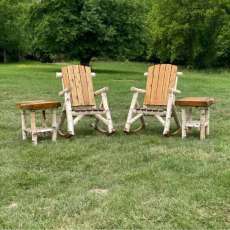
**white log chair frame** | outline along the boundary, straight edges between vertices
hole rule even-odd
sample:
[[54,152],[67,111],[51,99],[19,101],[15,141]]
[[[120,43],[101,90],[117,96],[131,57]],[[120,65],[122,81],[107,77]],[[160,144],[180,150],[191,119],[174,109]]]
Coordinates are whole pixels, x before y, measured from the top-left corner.
[[[171,118],[173,117],[177,126],[177,130],[171,134],[175,135],[180,132],[181,128],[181,123],[178,116],[175,105],[176,95],[177,94],[181,93],[181,91],[177,89],[178,76],[180,76],[184,74],[181,72],[177,72],[176,80],[175,85],[171,90],[169,94],[167,106],[148,106],[144,105],[141,107],[139,102],[138,101],[139,94],[145,94],[147,90],[137,88],[135,87],[131,87],[130,91],[133,92],[133,95],[127,119],[124,130],[125,133],[136,132],[140,130],[145,128],[146,126],[144,119],[145,116],[154,116],[161,124],[164,128],[163,133],[164,136],[168,136],[172,133],[170,133]],[[141,122],[142,123],[140,127],[134,130],[131,130],[131,125],[138,120],[139,118]],[[148,75],[147,71],[144,75],[144,76],[148,77]]]
[[[97,130],[102,133],[105,133],[109,135],[114,133],[115,131],[111,115],[111,112],[109,108],[107,96],[107,92],[109,91],[109,87],[105,87],[94,92],[95,97],[96,96],[101,96],[101,102],[98,108],[96,107],[98,106],[89,106],[88,108],[84,106],[77,108],[73,108],[71,104],[71,89],[65,89],[64,86],[63,79],[62,74],[63,73],[60,72],[56,73],[56,77],[62,79],[62,83],[63,89],[60,93],[59,91],[59,96],[64,96],[64,102],[61,117],[59,122],[58,123],[58,134],[67,138],[71,137],[75,135],[75,131],[74,127],[78,124],[80,120],[86,116],[92,117],[93,115],[96,119],[96,123],[90,125]],[[67,119],[67,133],[64,133],[61,129],[66,119]],[[101,121],[106,127],[107,125],[107,130],[104,129],[99,126],[99,121]],[[96,77],[96,73],[91,72],[91,77]]]

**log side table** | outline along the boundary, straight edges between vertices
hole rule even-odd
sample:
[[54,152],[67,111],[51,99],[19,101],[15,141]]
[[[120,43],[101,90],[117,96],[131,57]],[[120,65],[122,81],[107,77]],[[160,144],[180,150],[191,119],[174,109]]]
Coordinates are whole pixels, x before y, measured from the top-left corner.
[[[205,97],[184,97],[186,98],[179,99],[175,101],[176,106],[180,106],[182,109],[182,139],[184,139],[187,135],[187,131],[193,128],[196,128],[200,130],[200,139],[203,140],[208,136],[210,132],[209,128],[210,110],[210,106],[215,103],[213,98]],[[200,110],[200,119],[198,120],[193,120],[192,116],[192,112],[193,108],[196,108]]]
[[[61,106],[61,103],[56,101],[49,100],[49,101],[43,100],[41,100],[37,101],[31,101],[21,102],[16,104],[16,107],[21,110],[21,117],[22,139],[25,141],[30,134],[32,138],[32,143],[37,146],[37,142],[38,136],[39,134],[50,133],[52,133],[52,141],[56,141],[57,135],[57,120],[56,113],[57,109]],[[52,114],[52,127],[47,127],[46,110],[50,110]],[[36,112],[41,112],[41,126],[43,127],[37,127],[36,124]],[[30,128],[27,127],[27,123],[26,118],[29,113],[30,115]]]

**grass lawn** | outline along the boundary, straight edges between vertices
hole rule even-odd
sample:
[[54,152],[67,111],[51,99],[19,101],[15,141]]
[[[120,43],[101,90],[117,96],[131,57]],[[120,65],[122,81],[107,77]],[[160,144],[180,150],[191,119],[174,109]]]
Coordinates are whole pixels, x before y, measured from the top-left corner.
[[[21,141],[20,122],[20,113],[15,107],[16,102],[25,100],[42,99],[54,99],[63,100],[57,95],[61,88],[60,80],[55,78],[55,72],[60,71],[61,65],[32,63],[0,65],[0,106],[1,110],[0,121],[0,229],[131,229],[135,228],[156,229],[230,229],[230,96],[230,71],[184,71],[184,75],[179,80],[179,88],[183,93],[179,96],[214,96],[218,103],[211,108],[211,134],[208,140],[200,142],[196,131],[186,140],[182,141],[179,135],[168,138],[161,137],[162,127],[153,119],[147,119],[148,125],[146,129],[136,134],[126,135],[122,132],[130,103],[132,95],[129,90],[131,86],[143,88],[145,84],[144,73],[147,65],[138,63],[101,62],[92,63],[97,76],[94,80],[94,88],[98,89],[106,86],[110,87],[109,100],[112,111],[112,115],[117,133],[109,137],[97,132],[90,127],[90,119],[83,120],[78,127],[76,136],[71,139],[59,138],[56,144],[47,139],[39,141],[38,147],[33,147],[30,140],[25,142]],[[96,189],[101,189],[105,193],[95,193]]]

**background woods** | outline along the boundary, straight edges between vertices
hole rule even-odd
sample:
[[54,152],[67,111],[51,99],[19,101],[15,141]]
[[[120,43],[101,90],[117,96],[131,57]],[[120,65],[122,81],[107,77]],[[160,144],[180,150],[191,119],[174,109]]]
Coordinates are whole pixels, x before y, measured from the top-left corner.
[[230,2],[226,0],[209,0],[205,1],[199,0],[177,0],[165,1],[147,0],[143,1],[137,0],[133,1],[129,0],[53,0],[45,1],[27,0],[22,1],[10,0],[0,0],[0,62],[14,61],[25,58],[36,59],[46,62],[68,59],[80,59],[82,64],[89,64],[92,57],[149,61],[154,62],[167,62],[196,67],[229,66],[230,54]]

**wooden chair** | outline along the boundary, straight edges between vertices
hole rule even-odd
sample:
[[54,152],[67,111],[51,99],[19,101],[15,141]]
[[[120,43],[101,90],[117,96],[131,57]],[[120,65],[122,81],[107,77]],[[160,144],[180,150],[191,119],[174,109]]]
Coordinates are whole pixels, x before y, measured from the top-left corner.
[[[177,82],[178,78],[177,76],[183,74],[177,72],[177,66],[169,64],[161,64],[155,65],[149,67],[147,74],[146,72],[147,79],[146,90],[136,88],[132,86],[131,91],[134,93],[128,115],[127,120],[124,131],[128,133],[130,132],[132,124],[140,118],[141,123],[141,127],[133,131],[135,132],[145,127],[144,116],[155,116],[164,127],[163,135],[168,136],[170,133],[170,129],[171,117],[173,117],[179,130],[181,126],[176,112],[175,105],[175,94],[181,92],[177,88]],[[138,102],[138,98],[139,94],[145,94],[144,101],[143,105],[141,107]]]
[[[113,124],[110,110],[108,104],[107,98],[107,94],[108,88],[106,87],[94,92],[93,87],[92,76],[96,74],[92,73],[90,67],[79,65],[73,65],[62,68],[62,73],[57,73],[57,77],[61,77],[62,81],[63,89],[59,94],[60,96],[64,96],[64,105],[63,110],[60,121],[58,126],[59,134],[64,136],[69,135],[71,136],[75,134],[74,127],[83,117],[88,116],[93,116],[97,119],[94,125],[94,128],[104,133],[110,134],[114,132]],[[96,105],[95,96],[99,96],[97,95],[101,95],[101,102],[98,108]],[[65,120],[67,120],[67,134],[61,130]],[[106,129],[99,127],[99,120],[106,126]]]

